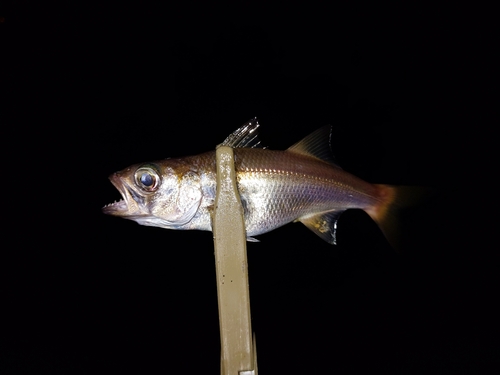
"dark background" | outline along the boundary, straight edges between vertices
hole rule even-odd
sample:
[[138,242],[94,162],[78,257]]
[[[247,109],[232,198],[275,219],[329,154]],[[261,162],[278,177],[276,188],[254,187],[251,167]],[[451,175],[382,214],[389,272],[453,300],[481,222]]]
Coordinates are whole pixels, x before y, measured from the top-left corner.
[[70,2],[65,5],[17,3],[0,9],[2,101],[3,223],[0,348],[0,374],[70,374],[219,373],[220,348],[212,233],[161,230],[103,215],[100,207],[120,197],[106,176],[133,163],[208,151],[244,122],[256,116],[260,119],[262,140],[272,149],[284,149],[324,124],[334,125],[333,152],[343,168],[370,182],[433,187],[434,195],[402,215],[402,252],[392,250],[374,223],[362,212],[348,211],[339,219],[338,246],[330,246],[299,224],[291,224],[259,237],[261,243],[248,243],[252,320],[256,335],[260,374],[361,374],[482,374],[498,372],[500,354],[498,293],[499,273],[495,192],[490,192],[494,138],[486,129],[492,123],[489,64],[497,46],[487,10],[410,6],[390,7],[289,5],[273,8],[249,2],[236,6],[193,5],[156,7],[135,3]]

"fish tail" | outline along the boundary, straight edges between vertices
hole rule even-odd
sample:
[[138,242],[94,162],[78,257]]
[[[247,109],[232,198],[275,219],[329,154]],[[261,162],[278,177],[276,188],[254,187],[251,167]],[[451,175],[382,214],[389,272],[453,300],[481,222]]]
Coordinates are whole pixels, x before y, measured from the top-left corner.
[[378,225],[390,244],[398,251],[400,247],[400,236],[398,215],[400,210],[415,205],[429,190],[425,188],[406,186],[395,186],[374,184],[377,189],[378,203],[371,207],[365,210],[369,215]]

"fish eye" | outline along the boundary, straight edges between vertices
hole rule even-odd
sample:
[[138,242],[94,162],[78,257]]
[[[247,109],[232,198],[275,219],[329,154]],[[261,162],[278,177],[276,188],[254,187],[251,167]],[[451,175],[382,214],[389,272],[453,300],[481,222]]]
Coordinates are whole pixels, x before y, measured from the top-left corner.
[[140,167],[135,173],[135,179],[136,183],[141,189],[145,191],[150,192],[157,190],[159,186],[160,182],[160,177],[157,172],[153,169],[149,167]]

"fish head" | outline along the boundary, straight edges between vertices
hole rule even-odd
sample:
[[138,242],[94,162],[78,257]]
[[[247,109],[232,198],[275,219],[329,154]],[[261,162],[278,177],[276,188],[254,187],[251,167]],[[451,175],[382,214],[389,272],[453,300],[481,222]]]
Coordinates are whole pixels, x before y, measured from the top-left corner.
[[123,199],[103,207],[103,213],[132,220],[142,225],[154,226],[171,229],[180,229],[194,217],[202,200],[202,192],[200,178],[194,171],[184,170],[180,171],[173,166],[156,163],[137,164],[115,173],[110,176],[110,180],[120,193]]

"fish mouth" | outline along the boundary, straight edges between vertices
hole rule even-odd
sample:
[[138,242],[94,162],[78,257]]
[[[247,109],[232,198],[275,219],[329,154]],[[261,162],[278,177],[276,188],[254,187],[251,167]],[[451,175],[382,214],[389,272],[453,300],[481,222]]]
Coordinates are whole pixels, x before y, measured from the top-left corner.
[[134,193],[122,179],[119,173],[113,173],[109,178],[111,182],[119,192],[123,198],[118,201],[105,205],[102,209],[103,213],[110,215],[117,216],[130,216],[136,214],[139,209],[137,202],[133,198]]

